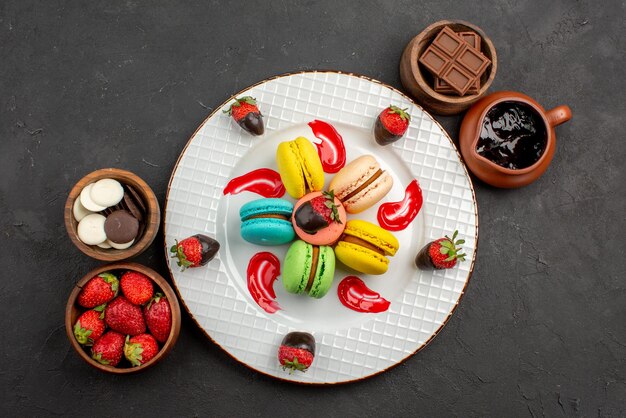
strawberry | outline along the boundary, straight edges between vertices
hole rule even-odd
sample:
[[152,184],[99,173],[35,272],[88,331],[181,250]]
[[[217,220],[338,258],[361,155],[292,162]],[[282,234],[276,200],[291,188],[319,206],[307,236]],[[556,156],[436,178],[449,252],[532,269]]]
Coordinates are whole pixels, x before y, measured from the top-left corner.
[[77,302],[81,306],[87,308],[92,308],[109,302],[117,295],[119,284],[118,279],[112,274],[105,272],[91,278],[83,287],[78,296]]
[[102,336],[106,327],[105,322],[103,319],[105,306],[102,305],[91,310],[85,311],[78,319],[75,324],[73,332],[76,339],[81,345],[90,346]]
[[402,109],[395,106],[391,105],[380,113],[376,121],[374,134],[376,141],[379,145],[388,145],[400,139],[404,135],[408,128],[411,119],[409,114],[405,111],[408,109]]
[[211,261],[219,250],[220,244],[215,240],[207,236],[199,234],[197,234],[178,242],[176,239],[176,244],[170,248],[170,252],[173,253],[172,257],[178,259],[177,264],[181,267],[181,271],[184,271],[187,267],[192,268],[202,266]]
[[321,229],[325,228],[333,222],[342,224],[335,200],[334,191],[322,192],[322,195],[314,198],[306,202],[299,206],[294,215],[295,222],[302,230],[308,234],[314,234]]
[[314,359],[315,351],[315,339],[311,334],[304,332],[289,332],[283,339],[278,351],[278,359],[280,364],[284,370],[289,369],[290,374],[295,370],[304,372],[310,367]]
[[126,336],[126,342],[124,348],[124,354],[127,360],[134,366],[139,366],[149,361],[158,354],[159,350],[157,342],[153,336],[149,334],[141,334],[131,338],[130,336]]
[[459,231],[455,231],[452,238],[446,236],[431,242],[422,248],[416,257],[415,262],[417,267],[424,270],[441,269],[446,269],[455,267],[457,260],[464,261],[466,254],[460,252],[462,248],[457,246],[465,243],[464,239],[456,240]]
[[109,331],[97,340],[96,340],[91,350],[92,356],[93,359],[104,365],[117,366],[122,357],[125,339],[124,335],[114,331]]
[[156,293],[152,299],[144,308],[143,312],[148,329],[158,342],[163,343],[168,339],[170,333],[172,322],[170,304],[164,295],[160,293]]
[[120,277],[120,286],[123,294],[130,302],[136,305],[142,305],[149,301],[152,297],[154,292],[152,280],[144,274],[134,271],[127,271]]
[[244,96],[237,99],[228,109],[223,111],[223,112],[232,116],[235,121],[246,131],[254,135],[262,135],[264,132],[264,126],[262,116],[257,106],[256,99],[249,96]]
[[145,333],[146,329],[146,326],[142,312],[140,307],[133,304],[123,296],[119,296],[108,304],[105,311],[105,323],[113,330],[123,334],[127,334],[132,336]]

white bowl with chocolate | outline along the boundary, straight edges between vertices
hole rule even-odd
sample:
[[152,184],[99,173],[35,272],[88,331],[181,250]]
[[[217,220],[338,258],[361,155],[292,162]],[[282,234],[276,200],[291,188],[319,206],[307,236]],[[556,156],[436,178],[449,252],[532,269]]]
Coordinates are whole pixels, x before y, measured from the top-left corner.
[[66,202],[64,215],[66,228],[72,242],[84,253],[93,258],[104,261],[117,261],[135,257],[144,251],[153,241],[158,231],[160,223],[160,207],[152,189],[140,178],[132,172],[113,168],[107,168],[92,172],[84,177],[72,188]]

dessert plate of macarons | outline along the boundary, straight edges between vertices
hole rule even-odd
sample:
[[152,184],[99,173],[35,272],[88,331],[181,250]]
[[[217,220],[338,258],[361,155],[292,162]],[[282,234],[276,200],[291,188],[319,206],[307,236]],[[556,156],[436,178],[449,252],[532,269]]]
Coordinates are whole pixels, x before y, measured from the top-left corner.
[[185,146],[172,172],[166,200],[164,228],[168,266],[182,305],[204,333],[238,362],[271,377],[306,384],[335,384],[364,379],[386,371],[421,350],[441,331],[464,295],[473,269],[478,235],[477,206],[471,180],[450,137],[432,117],[402,92],[368,77],[331,71],[313,71],[278,76],[258,83],[232,96],[207,117]]

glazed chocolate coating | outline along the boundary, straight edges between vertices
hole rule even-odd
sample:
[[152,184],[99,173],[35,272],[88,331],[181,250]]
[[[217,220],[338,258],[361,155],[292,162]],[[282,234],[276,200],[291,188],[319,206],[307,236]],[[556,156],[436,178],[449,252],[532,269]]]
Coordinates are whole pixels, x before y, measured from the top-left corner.
[[381,119],[377,117],[375,125],[374,134],[376,142],[380,145],[388,145],[400,139],[404,135],[395,135],[388,131],[384,126],[380,120]]
[[430,247],[433,242],[429,243],[420,250],[415,259],[415,264],[419,269],[424,270],[432,270],[436,269],[433,263],[429,253]]
[[302,204],[295,212],[294,217],[297,226],[307,233],[313,235],[321,229],[326,228],[329,224],[325,217],[315,210],[309,201]]
[[116,210],[107,216],[104,226],[106,236],[111,241],[118,244],[128,243],[137,237],[139,226],[138,220],[125,210]]
[[260,113],[251,112],[238,121],[238,124],[245,130],[254,135],[258,136],[264,134],[264,126],[262,116]]
[[315,339],[310,333],[304,332],[289,332],[283,339],[281,345],[296,348],[303,349],[309,351],[314,357],[315,353]]
[[205,265],[213,259],[219,250],[220,246],[219,242],[205,235],[197,234],[193,236],[198,239],[202,246],[202,256],[201,260],[200,265]]

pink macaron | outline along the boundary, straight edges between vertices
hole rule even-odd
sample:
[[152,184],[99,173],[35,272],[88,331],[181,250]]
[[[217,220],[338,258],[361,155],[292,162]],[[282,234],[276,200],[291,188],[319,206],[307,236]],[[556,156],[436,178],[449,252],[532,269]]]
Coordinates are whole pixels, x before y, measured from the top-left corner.
[[342,202],[347,212],[353,214],[361,212],[371,207],[383,198],[391,189],[393,185],[393,179],[389,173],[383,170],[377,160],[372,155],[364,155],[352,161],[341,169],[330,182],[329,190],[334,191],[335,196]]
[[292,218],[292,224],[297,235],[306,242],[313,245],[329,245],[337,241],[343,233],[347,219],[346,211],[339,200],[334,195],[332,191],[330,192],[314,192],[306,195],[296,202]]

